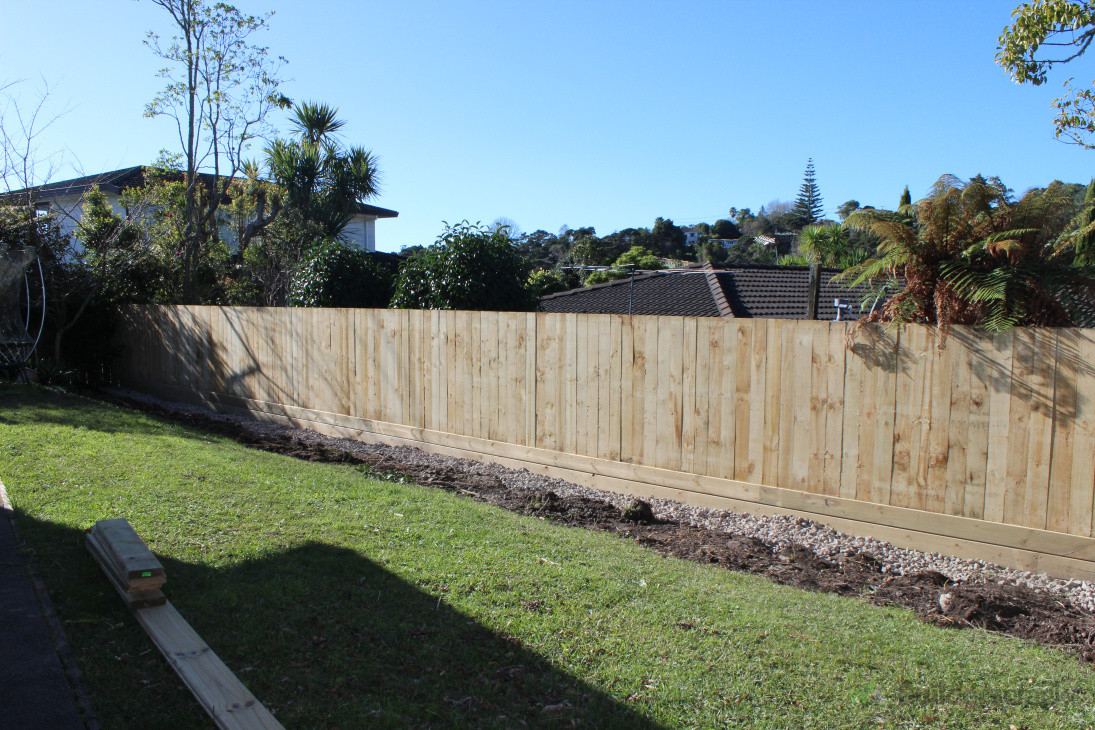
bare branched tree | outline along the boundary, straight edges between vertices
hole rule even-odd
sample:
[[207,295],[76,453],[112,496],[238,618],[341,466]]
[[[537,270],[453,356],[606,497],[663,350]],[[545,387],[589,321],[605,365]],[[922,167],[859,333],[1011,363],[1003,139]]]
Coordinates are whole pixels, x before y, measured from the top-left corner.
[[33,190],[50,180],[63,162],[64,150],[42,151],[42,136],[64,115],[66,110],[55,111],[54,90],[43,78],[27,97],[21,97],[17,92],[27,89],[27,82],[22,80],[0,82],[0,175],[5,192],[26,190],[26,205],[34,204]]

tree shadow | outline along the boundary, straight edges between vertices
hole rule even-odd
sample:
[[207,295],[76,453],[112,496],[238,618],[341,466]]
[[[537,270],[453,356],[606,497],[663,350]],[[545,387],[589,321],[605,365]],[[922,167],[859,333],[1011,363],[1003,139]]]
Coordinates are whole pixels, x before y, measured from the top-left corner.
[[1082,380],[1095,377],[1095,362],[1090,361],[1094,350],[1091,331],[1072,328],[1021,328],[994,334],[978,328],[963,326],[952,326],[941,336],[930,328],[930,343],[926,350],[921,348],[923,337],[918,338],[918,348],[909,346],[908,327],[922,327],[918,325],[889,326],[876,324],[854,324],[848,326],[846,345],[851,356],[860,359],[869,369],[880,369],[886,373],[920,377],[931,372],[922,359],[938,361],[949,347],[962,353],[959,367],[969,367],[972,380],[988,389],[1027,402],[1033,412],[1048,414],[1056,419],[1071,420],[1090,405],[1077,386]]
[[[355,551],[312,541],[222,569],[159,556],[169,579],[164,593],[243,683],[288,727],[568,727],[572,726],[656,728],[660,725],[558,667],[543,656],[451,607],[441,591],[431,595]],[[209,721],[161,659],[83,547],[84,533],[66,526],[36,519],[16,508],[19,528],[52,595],[104,727],[207,727]]]

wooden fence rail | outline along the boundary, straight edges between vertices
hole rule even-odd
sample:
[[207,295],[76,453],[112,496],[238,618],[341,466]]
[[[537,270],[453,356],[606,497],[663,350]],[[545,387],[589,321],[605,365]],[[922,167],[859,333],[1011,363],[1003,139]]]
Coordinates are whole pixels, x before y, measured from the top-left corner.
[[758,512],[791,512],[901,544],[1075,577],[1095,578],[1095,329],[1020,329],[994,336],[968,328],[954,328],[940,350],[932,328],[908,326],[895,330],[839,322],[451,311],[181,307],[135,307],[122,330],[119,378],[135,387],[235,408],[336,433],[507,463],[605,488]]

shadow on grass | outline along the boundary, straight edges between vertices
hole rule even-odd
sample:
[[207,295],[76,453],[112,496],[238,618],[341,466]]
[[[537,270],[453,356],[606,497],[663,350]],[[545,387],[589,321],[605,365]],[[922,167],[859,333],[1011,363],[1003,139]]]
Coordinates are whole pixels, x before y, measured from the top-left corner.
[[[182,432],[183,427],[178,426],[165,419],[160,419],[128,410],[114,407],[101,401],[71,393],[55,391],[35,385],[0,383],[0,425],[16,425],[27,423],[93,430],[108,433],[137,433],[157,435],[179,432],[187,436],[208,436],[196,431],[188,433]],[[134,421],[133,414],[147,418],[145,422]]]
[[[442,594],[429,594],[354,551],[319,543],[309,543],[221,569],[162,558],[168,578],[166,594],[192,626],[259,699],[288,727],[464,727],[573,726],[655,728],[659,726],[601,691],[566,673],[513,639],[488,628],[447,605]],[[105,727],[207,727],[208,719],[189,697],[122,604],[83,547],[83,532],[34,518],[17,509],[18,525],[48,586]]]

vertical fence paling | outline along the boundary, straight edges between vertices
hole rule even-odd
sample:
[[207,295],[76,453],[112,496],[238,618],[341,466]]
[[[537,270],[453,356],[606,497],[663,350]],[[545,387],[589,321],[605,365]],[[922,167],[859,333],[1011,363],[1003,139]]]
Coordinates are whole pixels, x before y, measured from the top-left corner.
[[1095,514],[1095,330],[1022,329],[993,336],[967,328],[955,328],[941,350],[931,328],[908,326],[895,330],[827,322],[595,315],[431,311],[264,309],[198,306],[133,308],[126,319],[119,373],[127,379],[339,414],[556,451],[914,509],[1091,536]]

